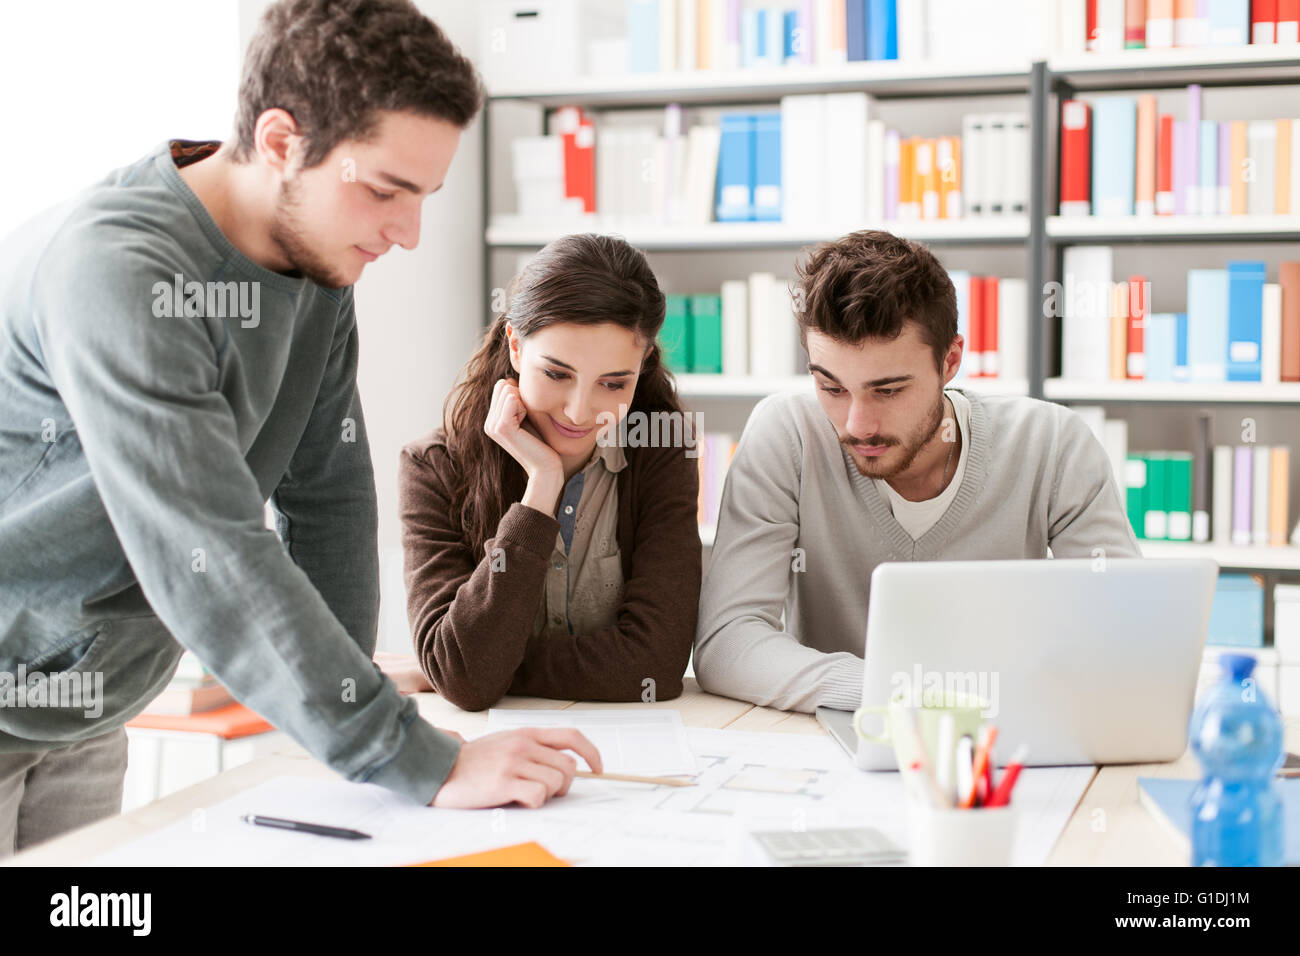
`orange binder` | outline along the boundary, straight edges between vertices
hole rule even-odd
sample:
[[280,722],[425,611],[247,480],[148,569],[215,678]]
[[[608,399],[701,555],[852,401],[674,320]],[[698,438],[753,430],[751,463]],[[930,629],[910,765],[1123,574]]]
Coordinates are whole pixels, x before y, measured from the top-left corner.
[[1275,446],[1271,449],[1270,467],[1269,545],[1274,546],[1286,546],[1289,526],[1289,448],[1284,446]]
[[1231,121],[1230,126],[1230,167],[1229,171],[1230,191],[1230,210],[1232,215],[1244,215],[1247,211],[1247,185],[1245,177],[1245,166],[1247,155],[1247,121]]

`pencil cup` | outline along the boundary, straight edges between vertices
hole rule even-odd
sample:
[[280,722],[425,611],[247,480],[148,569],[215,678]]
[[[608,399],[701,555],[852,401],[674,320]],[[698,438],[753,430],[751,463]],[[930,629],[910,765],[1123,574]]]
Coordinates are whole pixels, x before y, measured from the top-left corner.
[[916,866],[1010,866],[1016,819],[1013,806],[967,809],[941,809],[909,802],[910,865]]

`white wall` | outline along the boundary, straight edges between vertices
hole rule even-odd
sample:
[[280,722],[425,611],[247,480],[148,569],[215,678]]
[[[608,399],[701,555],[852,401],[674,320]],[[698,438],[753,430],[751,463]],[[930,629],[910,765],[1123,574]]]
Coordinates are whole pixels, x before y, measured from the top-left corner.
[[226,137],[236,105],[239,62],[237,7],[228,0],[118,0],[43,0],[39,2],[6,4],[0,26],[0,219],[0,235],[4,235],[32,215],[102,178],[108,171],[138,160],[165,138],[220,139]]

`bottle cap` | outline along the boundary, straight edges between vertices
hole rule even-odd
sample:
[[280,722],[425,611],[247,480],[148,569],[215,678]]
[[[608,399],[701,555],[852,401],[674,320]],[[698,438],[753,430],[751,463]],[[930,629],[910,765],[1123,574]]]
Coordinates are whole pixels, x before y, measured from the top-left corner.
[[1252,655],[1232,653],[1225,653],[1220,655],[1219,662],[1224,673],[1231,675],[1234,680],[1242,680],[1250,676],[1256,664],[1256,659]]

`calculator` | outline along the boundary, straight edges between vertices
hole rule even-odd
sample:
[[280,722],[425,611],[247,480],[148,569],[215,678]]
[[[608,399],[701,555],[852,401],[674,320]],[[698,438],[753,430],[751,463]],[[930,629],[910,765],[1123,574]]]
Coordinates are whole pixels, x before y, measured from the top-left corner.
[[906,863],[906,853],[876,829],[864,827],[842,827],[802,830],[781,830],[754,832],[750,834],[775,865],[808,866],[900,865]]

